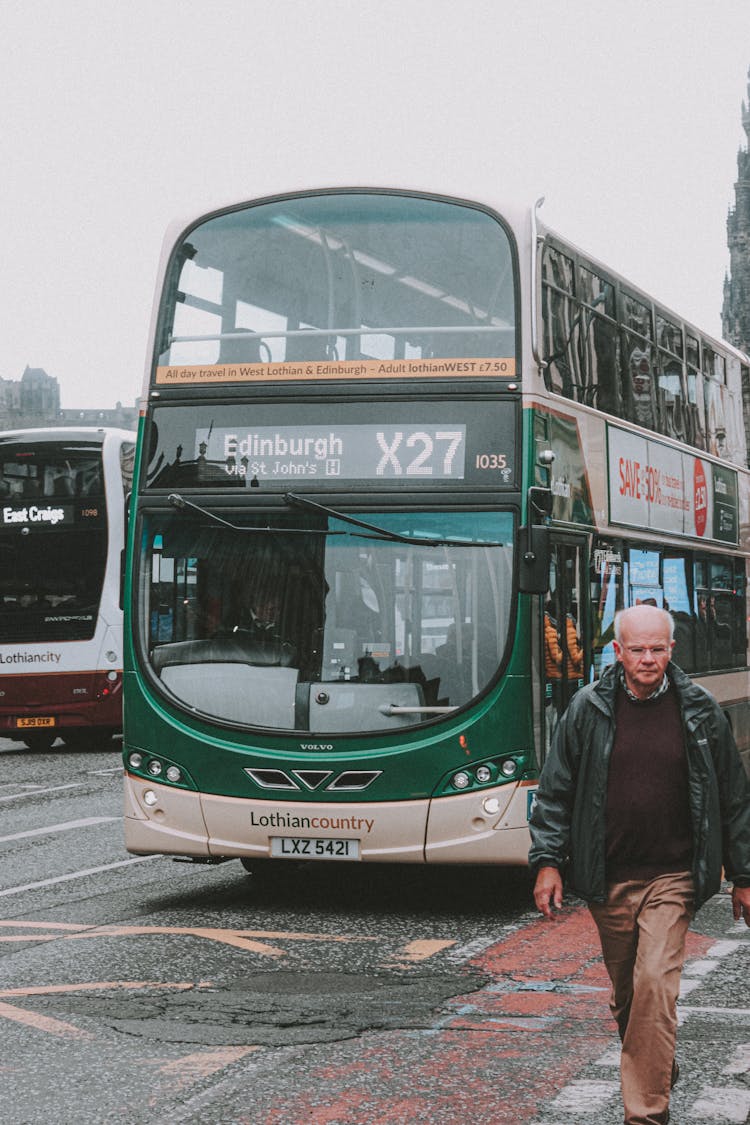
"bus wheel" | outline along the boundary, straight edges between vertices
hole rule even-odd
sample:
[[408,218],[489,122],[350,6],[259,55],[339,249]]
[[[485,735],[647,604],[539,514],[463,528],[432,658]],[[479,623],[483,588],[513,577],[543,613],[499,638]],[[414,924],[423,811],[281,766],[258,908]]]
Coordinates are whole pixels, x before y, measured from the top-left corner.
[[23,742],[30,751],[37,752],[44,752],[49,750],[57,738],[57,734],[43,733],[36,733],[24,735]]
[[296,865],[287,860],[267,859],[257,859],[241,857],[240,862],[247,873],[255,877],[258,881],[268,882],[277,876],[281,868],[285,868],[288,870]]
[[99,749],[108,750],[113,732],[106,729],[81,729],[66,732],[64,739],[66,746],[70,749],[80,751],[93,751]]

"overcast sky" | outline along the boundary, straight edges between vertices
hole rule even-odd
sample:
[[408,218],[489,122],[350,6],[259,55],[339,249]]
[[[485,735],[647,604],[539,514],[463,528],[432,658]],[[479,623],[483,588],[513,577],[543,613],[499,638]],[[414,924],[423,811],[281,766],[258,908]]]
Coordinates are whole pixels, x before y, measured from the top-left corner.
[[719,335],[723,277],[728,265],[725,218],[734,198],[737,150],[746,143],[740,120],[750,61],[750,0],[126,0],[0,0],[0,88],[3,110],[0,193],[0,378],[19,379],[27,363],[59,378],[65,408],[131,405],[141,391],[155,272],[165,227],[174,218],[275,189],[395,182],[440,191],[462,184],[495,182],[494,200],[546,197],[542,215],[547,223],[708,331]]

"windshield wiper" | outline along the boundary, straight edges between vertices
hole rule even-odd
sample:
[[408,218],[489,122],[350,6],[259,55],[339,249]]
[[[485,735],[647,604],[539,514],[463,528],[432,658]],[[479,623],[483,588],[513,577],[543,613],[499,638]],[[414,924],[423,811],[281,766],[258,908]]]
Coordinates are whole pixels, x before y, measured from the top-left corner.
[[223,518],[217,514],[186,499],[178,493],[170,493],[167,498],[168,502],[179,511],[190,509],[220,525],[238,533],[261,534],[269,534],[273,535],[288,534],[333,536],[346,535],[345,531],[330,531],[326,529],[304,528],[281,528],[269,526],[258,527],[237,525]]
[[483,541],[446,538],[429,538],[402,534],[359,519],[291,492],[284,494],[284,500],[288,505],[306,508],[364,529],[372,533],[363,538],[379,538],[411,545],[434,547],[444,546],[455,547],[504,547],[508,544],[498,541]]

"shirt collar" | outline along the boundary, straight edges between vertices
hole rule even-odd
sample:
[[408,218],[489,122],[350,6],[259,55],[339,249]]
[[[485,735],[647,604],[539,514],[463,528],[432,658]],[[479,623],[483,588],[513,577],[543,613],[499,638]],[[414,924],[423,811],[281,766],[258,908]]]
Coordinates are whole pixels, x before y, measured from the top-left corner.
[[626,683],[624,669],[621,663],[618,666],[619,682],[629,699],[639,703],[656,701],[663,696],[669,688],[670,682],[666,672],[661,683],[646,699],[641,699],[633,693]]

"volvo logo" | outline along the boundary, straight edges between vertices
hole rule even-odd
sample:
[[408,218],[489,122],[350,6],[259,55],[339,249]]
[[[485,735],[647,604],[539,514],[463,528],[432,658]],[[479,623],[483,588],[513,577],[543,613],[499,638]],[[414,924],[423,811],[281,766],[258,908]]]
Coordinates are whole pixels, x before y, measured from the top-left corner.
[[300,749],[304,751],[333,751],[333,744],[313,743],[300,743]]

